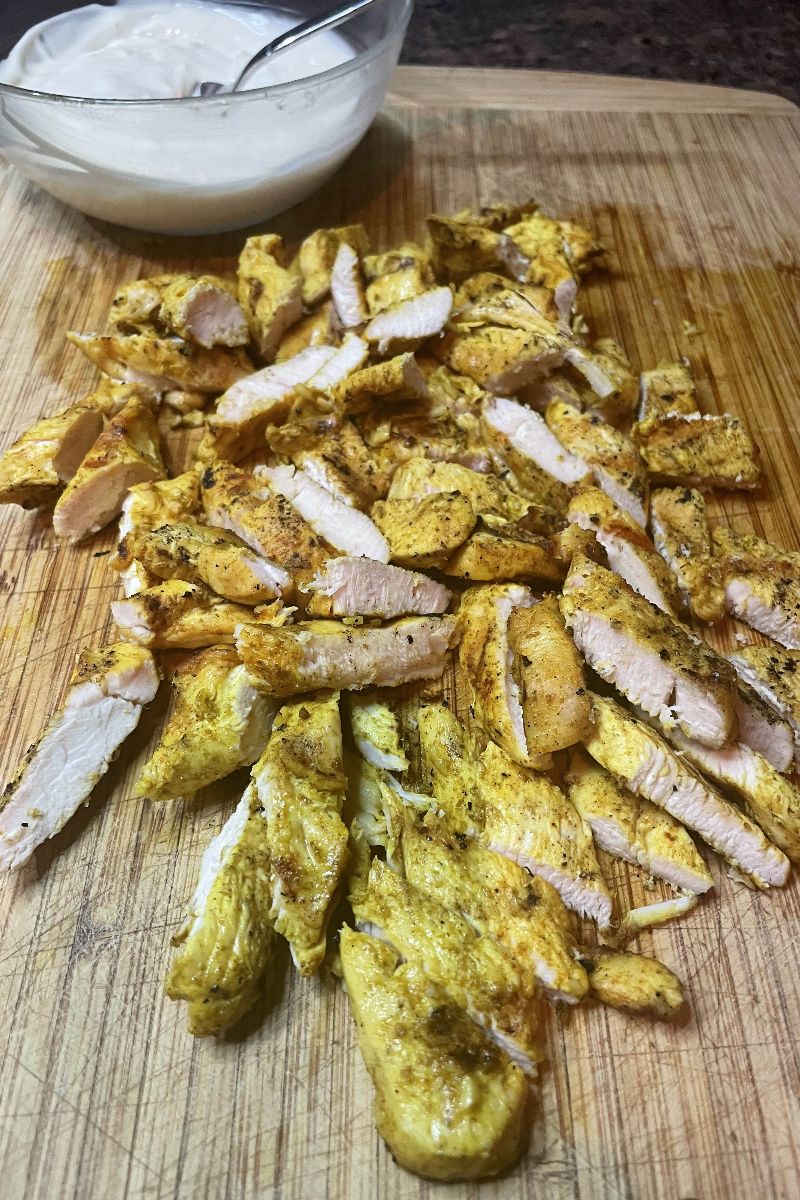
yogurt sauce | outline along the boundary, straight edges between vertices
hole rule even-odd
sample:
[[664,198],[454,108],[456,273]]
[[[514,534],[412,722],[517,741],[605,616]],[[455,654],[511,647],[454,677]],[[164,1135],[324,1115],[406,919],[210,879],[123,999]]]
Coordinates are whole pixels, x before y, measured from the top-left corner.
[[[231,83],[248,60],[259,48],[303,19],[261,8],[216,4],[211,0],[123,0],[110,8],[95,4],[46,20],[29,30],[0,65],[0,82],[27,89],[68,96],[104,99],[164,99],[191,95],[196,83],[207,79]],[[246,90],[313,76],[353,58],[353,49],[335,30],[318,34],[259,67],[247,81]]]

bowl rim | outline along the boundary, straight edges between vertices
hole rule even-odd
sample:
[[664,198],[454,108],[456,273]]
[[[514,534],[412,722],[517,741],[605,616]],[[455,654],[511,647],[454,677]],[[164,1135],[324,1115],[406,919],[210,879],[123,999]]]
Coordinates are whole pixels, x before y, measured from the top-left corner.
[[[222,108],[243,102],[286,95],[314,86],[321,85],[350,73],[379,56],[404,30],[411,16],[414,0],[387,0],[398,5],[398,11],[388,30],[379,41],[342,63],[315,74],[298,79],[234,93],[224,93],[212,96],[188,96],[157,98],[121,99],[72,96],[25,88],[0,82],[0,95],[20,96],[38,101],[50,102],[54,101],[75,107],[88,106],[102,108],[137,108],[141,107],[191,105]],[[264,7],[256,0],[227,0],[231,7]],[[280,2],[269,6],[275,11],[292,11]]]

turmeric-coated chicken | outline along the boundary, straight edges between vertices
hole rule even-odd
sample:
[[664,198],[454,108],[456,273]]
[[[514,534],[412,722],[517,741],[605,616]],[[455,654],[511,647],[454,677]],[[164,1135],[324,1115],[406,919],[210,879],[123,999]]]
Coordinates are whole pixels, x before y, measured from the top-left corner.
[[238,299],[247,321],[251,339],[259,355],[266,361],[271,361],[284,334],[302,315],[301,282],[284,268],[283,240],[274,234],[248,237],[240,254],[238,264]]
[[251,607],[221,599],[204,584],[190,583],[177,578],[145,587],[123,599],[111,602],[111,614],[114,621],[127,638],[153,649],[193,649],[234,642],[235,631],[244,622],[270,620],[280,609],[280,601],[256,615]]
[[476,527],[466,540],[440,568],[443,574],[476,582],[497,582],[509,580],[537,580],[560,582],[566,574],[566,566],[557,553],[552,539],[526,530],[519,523],[489,516],[479,518]]
[[639,406],[637,415],[640,423],[650,417],[661,417],[670,412],[690,414],[698,411],[697,394],[693,378],[689,369],[683,362],[673,362],[661,361],[655,368],[642,372],[640,379]]
[[751,490],[758,486],[761,473],[760,454],[749,432],[741,420],[727,413],[718,415],[669,411],[665,415],[648,417],[634,426],[632,433],[654,482],[678,486]]
[[408,400],[423,399],[427,396],[427,386],[413,353],[405,352],[385,361],[371,364],[353,372],[347,379],[337,384],[332,391],[332,397],[336,410],[341,414],[356,415],[384,404],[393,404]]
[[800,649],[800,553],[783,550],[752,534],[740,534],[718,525],[712,533],[716,567],[724,587],[726,611],[788,649]]
[[247,318],[237,299],[237,287],[235,282],[213,275],[183,275],[174,276],[164,289],[158,314],[160,321],[175,334],[208,349],[217,346],[239,347],[247,345],[249,338]]
[[77,348],[97,367],[118,382],[142,384],[158,392],[174,388],[207,393],[222,392],[253,371],[252,364],[243,349],[215,346],[210,349],[174,336],[155,336],[151,333],[117,334],[82,334],[67,332],[67,340]]
[[406,568],[419,568],[443,566],[470,535],[476,524],[474,509],[468,497],[457,491],[430,494],[421,499],[391,499],[376,501],[371,510],[372,519],[388,542],[392,561]]
[[684,996],[681,982],[670,969],[656,959],[625,951],[614,950],[608,947],[597,947],[591,950],[583,949],[580,960],[585,966],[590,980],[590,995],[605,1004],[638,1015],[645,1015],[668,1021],[676,1019],[684,1009]]
[[429,258],[425,251],[416,244],[406,242],[396,249],[364,257],[362,264],[367,280],[366,301],[370,317],[391,308],[428,290],[436,283]]
[[610,338],[597,339],[592,348],[576,345],[568,348],[565,355],[566,362],[583,377],[591,390],[590,408],[611,424],[620,423],[633,415],[638,395],[638,385],[629,360],[617,342]]
[[646,469],[636,445],[626,436],[595,413],[581,412],[561,401],[552,401],[546,409],[546,419],[549,429],[567,451],[578,458],[594,476],[595,484],[643,528],[646,524],[648,483]]
[[682,594],[694,616],[702,620],[712,622],[723,618],[725,610],[725,595],[720,564],[716,558],[702,493],[692,488],[655,488],[651,494],[650,523],[655,546],[674,575]]
[[432,215],[427,218],[427,245],[436,278],[446,282],[459,282],[479,272],[499,272],[517,277],[524,268],[525,259],[508,235],[478,222]]
[[306,237],[300,246],[297,257],[291,268],[302,283],[302,303],[308,308],[312,308],[326,298],[331,291],[332,275],[337,256],[342,245],[347,245],[359,256],[366,255],[369,247],[366,231],[361,224],[316,230]]

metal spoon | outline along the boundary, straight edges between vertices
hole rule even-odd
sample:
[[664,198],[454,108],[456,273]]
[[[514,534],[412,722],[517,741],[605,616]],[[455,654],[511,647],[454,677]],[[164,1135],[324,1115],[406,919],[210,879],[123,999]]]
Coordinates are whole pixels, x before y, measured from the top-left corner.
[[225,93],[237,92],[254,69],[262,63],[317,32],[338,27],[359,12],[375,2],[375,0],[352,0],[347,5],[338,7],[324,15],[310,19],[294,27],[280,35],[257,52],[247,63],[233,84],[229,85],[213,81],[200,82],[193,93],[205,97]]

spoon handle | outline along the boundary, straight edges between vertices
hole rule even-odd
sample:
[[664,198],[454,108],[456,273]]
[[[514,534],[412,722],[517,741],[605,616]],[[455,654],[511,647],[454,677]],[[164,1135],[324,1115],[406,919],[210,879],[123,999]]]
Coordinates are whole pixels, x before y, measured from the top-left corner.
[[318,17],[310,19],[279,36],[256,53],[245,66],[230,90],[236,92],[255,68],[267,59],[311,35],[327,29],[334,29],[374,2],[374,0],[352,0],[347,5],[335,9]]

